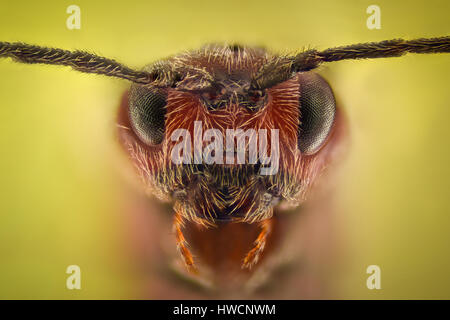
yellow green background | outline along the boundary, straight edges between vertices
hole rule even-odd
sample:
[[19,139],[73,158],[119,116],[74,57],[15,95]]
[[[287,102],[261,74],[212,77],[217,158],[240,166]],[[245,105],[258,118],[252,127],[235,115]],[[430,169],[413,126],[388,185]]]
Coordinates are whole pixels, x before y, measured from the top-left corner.
[[[84,74],[53,66],[28,66],[1,59],[0,64],[0,275],[0,298],[103,298],[139,298],[138,285],[139,281],[125,248],[126,236],[121,227],[123,204],[121,197],[123,180],[118,177],[115,159],[120,152],[114,141],[114,119],[120,95],[128,84],[116,79]],[[350,120],[351,146],[347,159],[341,164],[341,177],[338,183],[337,228],[346,249],[332,277],[333,298],[450,298],[450,147],[450,104],[450,55],[410,55],[402,58],[331,63],[323,69]],[[450,35],[449,6],[448,1],[244,1],[45,1],[27,2],[0,0],[0,41],[19,41],[68,49],[85,49],[139,67],[160,58],[210,42],[238,42],[243,44],[260,45],[282,52],[305,47],[325,48],[340,45],[401,37],[410,38]],[[65,288],[65,268],[72,263],[82,267],[82,291],[70,291]],[[370,291],[366,287],[366,267],[372,264],[380,265],[382,272],[382,289]],[[382,30],[368,30],[366,8],[373,3],[381,7]],[[68,30],[66,7],[76,3],[81,9],[81,30]]]

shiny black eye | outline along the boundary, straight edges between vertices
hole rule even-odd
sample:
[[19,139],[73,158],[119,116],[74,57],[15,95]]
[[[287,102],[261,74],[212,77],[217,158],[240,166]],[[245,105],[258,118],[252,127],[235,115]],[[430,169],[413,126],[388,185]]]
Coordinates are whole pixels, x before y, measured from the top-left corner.
[[152,88],[148,88],[136,85],[130,87],[129,98],[129,116],[133,129],[139,138],[145,143],[149,145],[155,145],[159,144],[163,141],[165,129],[165,120],[167,97],[166,93],[160,89]]
[[312,72],[299,73],[300,87],[300,96],[299,100],[300,116],[300,123],[298,131],[298,147],[303,154],[312,154],[318,151],[325,141],[329,134],[334,121],[336,106],[335,99],[331,88],[325,80],[320,76]]

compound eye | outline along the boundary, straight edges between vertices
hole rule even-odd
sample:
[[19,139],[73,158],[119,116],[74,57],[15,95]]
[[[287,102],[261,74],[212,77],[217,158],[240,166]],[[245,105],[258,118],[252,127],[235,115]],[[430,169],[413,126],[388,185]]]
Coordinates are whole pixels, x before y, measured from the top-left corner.
[[158,145],[163,141],[165,129],[165,117],[166,111],[167,95],[163,90],[154,88],[147,88],[142,86],[134,85],[130,87],[129,98],[129,117],[133,130],[142,141],[148,145]]
[[300,122],[298,130],[298,147],[303,154],[313,154],[321,148],[329,134],[334,121],[336,108],[335,98],[331,88],[325,80],[320,76],[312,72],[299,73],[300,88],[299,109],[299,118]]

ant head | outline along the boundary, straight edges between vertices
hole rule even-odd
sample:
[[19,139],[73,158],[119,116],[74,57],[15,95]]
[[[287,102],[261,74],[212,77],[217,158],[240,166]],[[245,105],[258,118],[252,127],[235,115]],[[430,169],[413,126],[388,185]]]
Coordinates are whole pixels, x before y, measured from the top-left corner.
[[[159,194],[166,198],[174,198],[177,202],[179,212],[189,219],[205,224],[211,224],[218,220],[257,221],[271,216],[273,207],[281,200],[299,200],[327,161],[321,160],[328,152],[319,152],[326,143],[334,123],[336,108],[333,92],[326,81],[312,71],[294,72],[277,84],[269,74],[271,86],[262,87],[257,83],[270,83],[264,77],[264,67],[279,62],[278,68],[286,63],[284,59],[259,48],[210,45],[194,51],[181,54],[148,66],[144,70],[150,74],[155,73],[161,75],[153,85],[132,84],[127,97],[123,100],[119,119],[121,140],[153,194]],[[270,158],[268,162],[260,156],[264,153]]]

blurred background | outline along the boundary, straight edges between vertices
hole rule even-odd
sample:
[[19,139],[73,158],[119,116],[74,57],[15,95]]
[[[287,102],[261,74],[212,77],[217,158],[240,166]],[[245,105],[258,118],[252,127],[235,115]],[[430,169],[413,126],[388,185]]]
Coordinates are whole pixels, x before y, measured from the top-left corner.
[[[129,251],[129,228],[125,227],[126,187],[119,171],[123,156],[115,140],[115,118],[120,96],[129,84],[116,79],[78,73],[62,67],[15,64],[9,60],[0,60],[0,145],[2,150],[0,167],[0,298],[121,299],[142,297],[142,280],[136,271],[138,262]],[[331,298],[370,299],[450,298],[450,191],[449,104],[450,59],[448,55],[409,55],[402,58],[338,62],[322,67],[320,71],[330,83],[349,119],[351,145],[346,159],[341,163],[336,191],[336,229],[340,249],[338,261],[328,277]],[[24,3],[14,1],[0,0],[0,40],[19,41],[68,49],[83,49],[118,60],[132,67],[140,67],[153,61],[210,42],[237,42],[248,45],[262,45],[276,52],[289,52],[308,47],[323,49],[334,46],[395,38],[435,37],[450,34],[449,9],[448,1],[293,1],[115,1],[44,1]],[[78,264],[82,271],[82,290],[66,290],[65,283],[67,265]],[[81,7],[81,30],[66,29],[67,7],[73,3]],[[374,3],[381,8],[381,30],[368,30],[366,8]],[[368,290],[366,269],[370,264],[381,267],[381,290]]]

